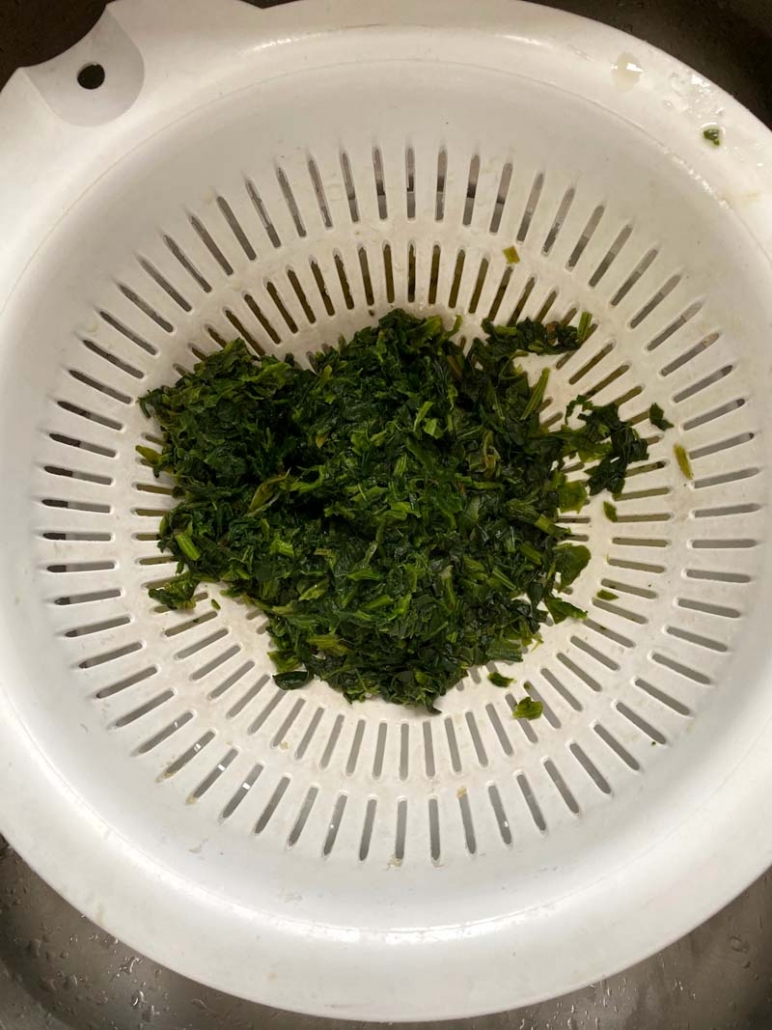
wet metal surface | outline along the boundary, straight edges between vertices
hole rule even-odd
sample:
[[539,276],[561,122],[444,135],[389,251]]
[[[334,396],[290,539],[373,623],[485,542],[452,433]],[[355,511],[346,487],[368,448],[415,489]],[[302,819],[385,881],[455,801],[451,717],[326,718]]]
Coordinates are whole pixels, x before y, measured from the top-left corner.
[[[198,986],[135,953],[85,919],[48,888],[0,838],[0,1030],[264,1030],[324,1030],[334,1024],[268,1009]],[[768,873],[721,913],[687,937],[631,970],[559,1000],[484,1019],[442,1024],[450,1030],[644,1030],[772,1030],[772,873]],[[772,0],[552,0],[554,6],[595,17],[659,45],[725,86],[768,123],[772,123]],[[0,0],[0,84],[20,65],[48,59],[77,40],[94,23],[104,5],[100,0]],[[340,1030],[365,1025],[335,1021]],[[265,0],[255,6],[272,6],[272,0]]]
[[[274,1011],[204,988],[149,961],[97,928],[58,897],[8,847],[0,858],[0,1030],[213,1030],[328,1030],[329,1021]],[[768,1030],[772,1025],[772,873],[765,875],[729,907],[686,938],[630,970],[559,1000],[483,1019],[435,1024],[453,1030],[748,1030]],[[351,1030],[368,1025],[336,1021],[338,1030]]]

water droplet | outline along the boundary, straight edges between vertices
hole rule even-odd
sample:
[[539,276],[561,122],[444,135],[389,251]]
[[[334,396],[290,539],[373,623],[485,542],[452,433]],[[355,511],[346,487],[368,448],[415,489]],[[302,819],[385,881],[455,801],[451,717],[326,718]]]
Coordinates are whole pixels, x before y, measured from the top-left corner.
[[749,949],[749,945],[740,938],[736,936],[732,936],[729,940],[730,948],[734,951],[740,953],[747,953]]
[[640,79],[642,73],[642,69],[636,58],[631,53],[622,53],[612,67],[612,75],[616,88],[625,92],[633,89]]
[[139,956],[134,955],[119,966],[119,971],[130,975],[133,974],[134,969],[141,960]]
[[133,995],[131,1000],[131,1004],[133,1008],[138,1008],[145,1000],[145,996],[143,990],[137,990]]

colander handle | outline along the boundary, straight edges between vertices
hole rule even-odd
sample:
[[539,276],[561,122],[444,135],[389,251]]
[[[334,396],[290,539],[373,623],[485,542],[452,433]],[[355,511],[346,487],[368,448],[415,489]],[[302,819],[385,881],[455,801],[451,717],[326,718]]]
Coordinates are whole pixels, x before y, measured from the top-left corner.
[[109,6],[93,29],[71,48],[48,62],[16,71],[0,94],[0,137],[4,142],[0,167],[0,194],[5,199],[0,212],[0,308],[18,277],[56,222],[83,196],[84,184],[91,183],[154,133],[195,106],[204,68],[214,77],[250,60],[265,38],[261,28],[266,13],[237,0],[122,0]]

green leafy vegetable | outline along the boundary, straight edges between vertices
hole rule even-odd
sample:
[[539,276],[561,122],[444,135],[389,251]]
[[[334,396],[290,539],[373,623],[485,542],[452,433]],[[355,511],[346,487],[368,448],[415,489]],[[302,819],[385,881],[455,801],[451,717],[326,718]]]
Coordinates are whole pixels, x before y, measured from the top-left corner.
[[543,703],[526,696],[518,703],[513,711],[513,718],[533,720],[540,718],[543,712]]
[[520,259],[518,251],[514,245],[511,245],[503,249],[504,256],[508,263],[512,264],[519,263]]
[[648,455],[648,446],[631,425],[620,418],[617,406],[611,403],[598,407],[589,399],[581,395],[568,405],[567,416],[571,415],[576,408],[580,409],[579,420],[585,424],[580,430],[566,430],[579,456],[586,461],[600,459],[597,464],[590,470],[587,483],[590,494],[594,495],[605,489],[615,495],[622,492],[628,467],[632,463],[645,459]]
[[690,461],[687,453],[684,447],[679,444],[675,444],[673,448],[677,463],[685,478],[689,480],[693,480],[693,474]]
[[597,598],[604,601],[611,602],[618,600],[618,595],[606,589],[602,589],[597,592]]
[[492,671],[488,676],[489,681],[494,685],[498,687],[504,688],[510,685],[515,681],[511,678],[503,675],[497,671]]
[[618,514],[616,506],[612,503],[608,501],[603,501],[603,507],[604,513],[609,521],[616,523],[618,520]]
[[544,600],[544,604],[555,623],[559,623],[570,617],[571,618],[581,619],[586,618],[587,613],[571,603],[553,595],[545,595]]
[[559,577],[559,589],[563,591],[570,586],[587,565],[590,559],[589,549],[583,545],[564,544],[555,549],[554,556],[555,569]]
[[585,484],[577,481],[566,482],[558,488],[558,506],[561,511],[574,511],[578,512],[587,502],[588,496]]
[[484,348],[497,362],[506,355],[505,361],[510,362],[514,358],[530,353],[540,355],[555,355],[577,350],[583,341],[579,328],[557,322],[545,324],[527,319],[512,326],[497,326],[488,320],[484,320],[482,325],[487,337],[486,341],[476,340],[468,353],[471,360],[475,359],[475,347],[479,353]]
[[660,405],[653,403],[649,410],[649,421],[657,428],[663,431],[673,428],[673,424],[666,419],[663,410]]
[[580,344],[586,340],[592,327],[592,318],[589,312],[584,311],[580,317],[577,333]]
[[[252,353],[242,341],[229,342],[171,385],[155,389],[141,399],[142,410],[159,422],[164,440],[160,450],[139,449],[156,474],[172,474],[179,502],[161,521],[159,547],[178,558],[177,576],[149,593],[169,608],[192,608],[200,582],[213,582],[266,614],[278,686],[293,690],[320,676],[352,701],[379,695],[388,701],[435,710],[435,702],[476,664],[519,662],[546,622],[585,617],[584,611],[557,595],[577,579],[591,557],[586,547],[569,542],[570,530],[560,523],[560,511],[579,510],[592,493],[621,490],[629,463],[647,457],[646,445],[613,405],[598,407],[582,397],[569,407],[566,421],[549,431],[538,420],[549,378],[546,368],[533,385],[512,360],[523,354],[551,356],[577,350],[590,327],[589,315],[576,326],[527,320],[513,326],[484,325],[486,334],[464,351],[438,317],[418,319],[399,309],[313,359],[312,367]],[[567,480],[564,467],[577,459],[588,464],[587,481]],[[535,718],[537,702],[529,702],[524,717]]]

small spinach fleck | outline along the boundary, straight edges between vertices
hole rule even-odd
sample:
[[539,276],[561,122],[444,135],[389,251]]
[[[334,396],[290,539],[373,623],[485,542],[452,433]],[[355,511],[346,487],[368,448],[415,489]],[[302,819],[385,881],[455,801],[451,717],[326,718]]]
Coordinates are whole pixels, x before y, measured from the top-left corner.
[[719,127],[715,126],[711,126],[703,129],[703,138],[708,142],[717,147],[721,146],[721,131]]
[[685,478],[689,480],[693,480],[693,473],[689,457],[684,447],[680,444],[675,444],[673,448],[677,463]]
[[530,697],[526,697],[519,701],[513,711],[513,717],[519,719],[534,720],[540,718],[543,712],[543,703],[535,700]]
[[489,673],[488,678],[491,683],[495,686],[503,688],[507,687],[515,681],[511,678],[503,675],[497,671],[494,670],[493,672]]
[[651,424],[663,431],[673,428],[673,424],[666,419],[663,410],[659,404],[653,403],[650,407],[648,415]]

